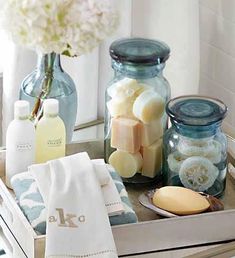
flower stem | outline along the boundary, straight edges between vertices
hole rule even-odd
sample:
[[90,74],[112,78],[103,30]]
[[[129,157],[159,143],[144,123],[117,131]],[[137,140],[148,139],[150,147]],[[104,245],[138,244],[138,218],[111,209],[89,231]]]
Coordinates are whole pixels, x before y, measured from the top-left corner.
[[42,112],[43,101],[47,98],[50,93],[52,85],[53,79],[54,64],[55,62],[56,57],[56,53],[52,52],[54,53],[47,54],[43,57],[43,61],[45,61],[40,65],[41,67],[39,68],[44,70],[44,78],[42,84],[41,91],[39,95],[36,99],[34,106],[31,113],[30,118],[32,120],[39,121],[42,116],[43,110]]

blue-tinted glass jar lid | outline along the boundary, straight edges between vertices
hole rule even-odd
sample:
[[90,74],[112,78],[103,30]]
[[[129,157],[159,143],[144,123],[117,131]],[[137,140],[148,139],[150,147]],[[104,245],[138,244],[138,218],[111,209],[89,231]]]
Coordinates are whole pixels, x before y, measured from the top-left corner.
[[139,64],[154,65],[159,64],[166,61],[169,57],[170,49],[167,44],[163,42],[149,39],[139,38],[125,38],[127,39],[122,39],[114,41],[110,47],[110,54],[113,60],[123,63],[130,63]]
[[222,120],[226,115],[227,111],[227,107],[222,101],[215,99],[207,97],[200,96],[194,95],[189,96],[184,96],[173,99],[168,102],[166,107],[166,111],[170,118],[175,121],[182,124],[187,125],[205,126],[210,125]]

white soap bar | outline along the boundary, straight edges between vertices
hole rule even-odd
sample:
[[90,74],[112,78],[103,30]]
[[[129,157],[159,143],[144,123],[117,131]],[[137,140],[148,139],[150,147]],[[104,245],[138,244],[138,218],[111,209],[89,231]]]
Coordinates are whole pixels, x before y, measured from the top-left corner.
[[113,117],[115,118],[120,117],[124,117],[129,118],[136,119],[136,118],[133,113],[133,104],[135,99],[131,98],[126,99],[121,101],[118,101],[114,100],[114,99],[107,102],[107,107],[112,118]]
[[129,78],[125,78],[115,83],[111,86],[108,88],[107,92],[110,97],[116,100],[122,100],[126,98],[133,97],[133,96],[136,92],[142,88],[142,86],[138,84],[137,80]]
[[162,165],[162,139],[160,139],[156,141],[156,142],[149,146],[143,147],[141,151],[142,151],[143,159],[142,175],[148,177],[153,178],[160,172]]
[[141,123],[141,146],[148,146],[155,142],[157,140],[162,137],[163,133],[163,127],[161,121],[162,120],[155,120],[148,124]]
[[136,99],[133,105],[133,113],[138,119],[147,124],[154,120],[160,119],[160,118],[163,114],[165,103],[163,98],[157,93],[151,90],[147,90],[143,92],[136,98]]
[[208,209],[210,205],[206,198],[202,196],[198,193],[186,188],[173,186],[168,186],[160,188],[156,191],[153,197],[153,204],[158,207],[165,210],[173,213],[179,215],[185,215],[196,214],[204,211]]
[[122,117],[137,119],[134,115],[133,112],[133,106],[134,102],[139,95],[144,91],[151,88],[147,85],[142,83],[138,84],[136,80],[128,78],[126,78],[111,86],[108,90],[108,95],[113,98],[111,100],[107,102],[107,107],[111,116],[116,118],[121,116]]
[[126,151],[131,153],[135,153],[139,151],[140,149],[140,124],[138,121],[126,118],[113,118],[112,120],[111,133],[111,147]]
[[141,154],[139,152],[134,154],[129,153],[124,151],[118,150],[114,152],[113,152],[109,158],[109,164],[113,166],[113,167],[120,176],[124,178],[128,178],[132,177],[141,169],[143,161],[142,158]]

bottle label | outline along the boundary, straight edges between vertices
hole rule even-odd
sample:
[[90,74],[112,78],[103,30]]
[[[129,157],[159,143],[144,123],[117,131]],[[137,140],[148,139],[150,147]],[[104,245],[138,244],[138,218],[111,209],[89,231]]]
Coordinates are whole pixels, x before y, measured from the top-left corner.
[[62,144],[62,138],[58,138],[60,139],[52,139],[47,141],[48,148],[49,147],[60,147]]
[[18,143],[16,146],[16,150],[18,151],[22,151],[31,150],[32,148],[32,144],[28,143]]

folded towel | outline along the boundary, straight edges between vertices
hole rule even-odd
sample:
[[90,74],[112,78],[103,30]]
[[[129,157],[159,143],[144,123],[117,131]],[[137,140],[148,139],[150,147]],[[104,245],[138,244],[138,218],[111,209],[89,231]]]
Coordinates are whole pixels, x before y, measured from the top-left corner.
[[[103,196],[107,210],[107,211],[110,216],[122,214],[124,210],[119,194],[111,177],[104,161],[100,159],[95,159],[97,160],[92,160],[92,163],[99,182],[102,187],[102,190]],[[44,197],[47,198],[43,200],[45,204],[49,201],[47,199],[48,193],[48,189],[50,189],[51,182],[51,178],[48,177],[46,182],[43,184],[39,186],[39,191],[41,194],[45,192]],[[29,172],[30,174],[33,169],[34,173],[38,168],[41,172],[42,168],[45,171],[49,169],[49,163],[44,163],[46,164],[33,165],[29,168]],[[41,182],[44,178],[38,178]]]
[[112,179],[120,195],[122,203],[124,208],[124,212],[122,214],[110,217],[109,218],[111,225],[119,225],[123,224],[134,223],[138,222],[138,219],[136,214],[129,199],[128,194],[121,178],[113,168],[112,166],[108,165],[107,166]]
[[[43,235],[46,233],[46,217],[45,206],[36,182],[32,176],[29,172],[25,172],[14,176],[11,183],[16,196],[17,201],[22,211],[38,235]],[[124,208],[124,212],[120,215],[110,216],[109,218],[111,225],[117,225],[137,222],[137,218],[136,214],[133,209],[131,204],[126,190],[121,178],[114,170],[109,164],[107,167],[113,182],[114,182],[117,189],[121,198],[122,204]]]
[[104,200],[109,216],[119,215],[123,213],[124,211],[120,196],[111,177],[104,161],[105,160],[99,159],[95,159],[97,160],[92,160],[95,170],[96,174],[98,175],[99,181],[102,187],[102,191]]
[[45,257],[59,257],[63,258],[68,257],[87,257],[91,256],[101,258],[108,258],[117,257],[117,255],[114,241],[100,184],[94,168],[93,164],[86,153],[79,153],[74,155],[50,161],[46,164],[32,165],[29,170],[36,181],[46,207],[47,224],[46,231],[46,244]]

